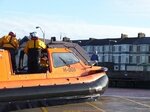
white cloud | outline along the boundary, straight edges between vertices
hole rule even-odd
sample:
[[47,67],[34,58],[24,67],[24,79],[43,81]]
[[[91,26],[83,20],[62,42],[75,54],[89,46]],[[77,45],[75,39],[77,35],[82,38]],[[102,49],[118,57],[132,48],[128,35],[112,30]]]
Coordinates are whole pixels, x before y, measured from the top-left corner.
[[150,0],[116,0],[112,3],[117,7],[118,7],[119,10],[123,11],[124,9],[124,12],[128,12],[133,14],[134,13],[141,15],[142,13],[142,15],[145,14],[150,13],[150,9],[149,4],[150,4]]
[[6,34],[10,31],[15,31],[18,37],[21,38],[24,36],[29,34],[29,32],[36,31],[38,31],[40,36],[42,36],[42,33],[37,29],[34,28],[39,25],[44,30],[46,34],[46,38],[50,38],[51,36],[55,36],[59,38],[60,34],[62,34],[62,36],[67,36],[71,38],[72,39],[87,39],[91,37],[96,38],[119,38],[121,33],[125,33],[129,35],[129,37],[136,37],[138,32],[142,32],[146,33],[147,36],[150,35],[149,32],[150,32],[150,28],[142,28],[130,27],[126,27],[103,25],[98,25],[90,24],[83,22],[79,21],[73,22],[69,22],[61,20],[61,22],[58,18],[58,21],[55,17],[55,20],[51,18],[44,17],[28,17],[24,18],[20,17],[12,17],[11,19],[6,17],[4,18],[0,18],[0,36],[2,36]]

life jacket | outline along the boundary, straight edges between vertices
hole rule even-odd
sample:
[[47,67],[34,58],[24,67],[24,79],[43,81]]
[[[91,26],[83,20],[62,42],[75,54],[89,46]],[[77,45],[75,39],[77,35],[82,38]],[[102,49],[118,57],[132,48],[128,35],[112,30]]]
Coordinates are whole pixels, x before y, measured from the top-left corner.
[[19,43],[17,39],[16,38],[9,35],[2,37],[1,43],[3,48],[12,48],[17,49],[19,47]]

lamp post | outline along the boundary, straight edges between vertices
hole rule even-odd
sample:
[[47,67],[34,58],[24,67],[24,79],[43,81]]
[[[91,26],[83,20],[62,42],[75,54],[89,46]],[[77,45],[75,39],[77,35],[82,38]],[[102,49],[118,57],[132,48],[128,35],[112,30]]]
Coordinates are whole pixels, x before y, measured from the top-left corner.
[[116,43],[118,41],[114,40],[109,40],[109,51],[108,62],[110,62],[110,58],[111,50],[110,52],[111,49],[110,48],[111,42]]
[[45,33],[40,26],[37,26],[36,29],[40,29],[43,35],[43,40],[45,43]]

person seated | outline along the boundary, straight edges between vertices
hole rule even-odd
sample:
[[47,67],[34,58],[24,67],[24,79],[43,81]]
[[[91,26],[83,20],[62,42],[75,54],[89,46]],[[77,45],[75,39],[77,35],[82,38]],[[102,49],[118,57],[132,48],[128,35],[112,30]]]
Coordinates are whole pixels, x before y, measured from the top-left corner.
[[48,69],[48,65],[49,67],[48,62],[48,58],[47,53],[42,53],[42,55],[40,61],[40,65],[41,69],[40,67],[41,71],[42,72],[46,72]]
[[31,73],[36,73],[40,72],[40,63],[41,59],[40,61],[41,54],[41,50],[46,48],[46,46],[44,42],[39,39],[39,37],[38,37],[36,32],[32,32],[31,34],[30,32],[31,40],[28,41],[25,46],[24,51],[28,56],[28,60],[27,62],[28,68],[28,72]]

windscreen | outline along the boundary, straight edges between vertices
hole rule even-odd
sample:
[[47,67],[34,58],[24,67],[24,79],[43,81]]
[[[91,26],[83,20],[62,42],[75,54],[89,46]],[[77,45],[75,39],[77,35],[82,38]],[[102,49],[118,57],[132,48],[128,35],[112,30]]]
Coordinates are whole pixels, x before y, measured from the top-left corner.
[[79,61],[78,57],[77,59],[76,56],[72,53],[54,53],[52,54],[54,67],[57,67],[68,66],[72,64],[78,63]]

